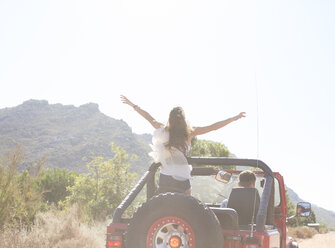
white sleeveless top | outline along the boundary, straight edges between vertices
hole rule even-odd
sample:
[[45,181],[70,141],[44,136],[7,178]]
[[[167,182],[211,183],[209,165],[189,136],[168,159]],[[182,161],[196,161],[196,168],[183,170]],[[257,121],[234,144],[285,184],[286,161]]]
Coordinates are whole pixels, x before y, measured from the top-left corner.
[[177,180],[183,181],[191,178],[191,174],[192,166],[188,164],[187,160],[185,156],[181,151],[174,147],[169,148],[165,147],[169,140],[169,132],[164,128],[160,128],[156,129],[153,135],[151,147],[153,151],[149,155],[153,158],[156,163],[160,162],[162,165],[160,173],[166,175],[171,176]]

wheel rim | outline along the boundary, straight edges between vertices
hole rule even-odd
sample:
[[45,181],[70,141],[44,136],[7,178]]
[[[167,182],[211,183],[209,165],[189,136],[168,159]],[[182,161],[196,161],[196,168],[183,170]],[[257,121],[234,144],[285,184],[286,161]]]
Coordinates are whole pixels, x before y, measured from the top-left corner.
[[[153,248],[194,248],[195,246],[194,234],[192,229],[188,223],[181,219],[176,217],[165,217],[160,219],[159,219],[149,228],[147,236],[146,247]],[[174,241],[179,240],[179,245]],[[171,247],[170,243],[173,244]]]

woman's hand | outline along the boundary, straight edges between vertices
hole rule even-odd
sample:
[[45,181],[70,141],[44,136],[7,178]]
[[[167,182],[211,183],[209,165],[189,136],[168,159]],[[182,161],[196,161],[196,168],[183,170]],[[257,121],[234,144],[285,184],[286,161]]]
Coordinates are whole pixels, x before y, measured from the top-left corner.
[[122,95],[120,97],[122,102],[125,104],[129,105],[134,108],[136,105],[131,102],[128,98]]
[[239,120],[238,119],[246,117],[246,113],[244,112],[239,113],[237,116],[234,117],[235,120]]
[[142,109],[138,106],[133,103],[126,97],[122,95],[120,95],[120,98],[123,103],[129,105],[134,108],[134,110],[144,118],[156,129],[157,129],[163,126],[163,124],[156,121],[149,113]]

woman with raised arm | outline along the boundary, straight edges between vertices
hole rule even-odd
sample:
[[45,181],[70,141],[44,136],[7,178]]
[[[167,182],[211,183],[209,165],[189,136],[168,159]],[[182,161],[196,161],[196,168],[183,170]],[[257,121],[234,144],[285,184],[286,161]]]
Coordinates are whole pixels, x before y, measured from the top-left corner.
[[160,172],[159,187],[160,192],[175,191],[191,194],[191,188],[190,181],[192,166],[187,163],[186,154],[189,149],[191,143],[192,137],[210,132],[221,128],[232,122],[246,116],[244,111],[235,116],[222,121],[217,122],[211,125],[202,127],[190,127],[186,121],[184,112],[181,107],[176,107],[171,110],[167,124],[165,125],[155,120],[150,114],[133,103],[129,99],[122,95],[121,96],[121,102],[130,106],[139,114],[149,122],[155,129],[152,141],[152,151],[150,154],[156,162],[160,162],[162,165]]

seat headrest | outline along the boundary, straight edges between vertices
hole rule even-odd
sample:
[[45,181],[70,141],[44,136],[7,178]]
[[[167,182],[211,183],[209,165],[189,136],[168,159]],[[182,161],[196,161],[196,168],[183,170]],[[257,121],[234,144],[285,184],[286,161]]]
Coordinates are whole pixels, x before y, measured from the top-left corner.
[[255,219],[259,208],[260,200],[259,194],[257,189],[255,188],[234,188],[230,194],[228,202],[227,207],[235,209],[238,214],[239,218],[239,224],[242,225],[247,225],[252,223],[252,218],[254,215]]

